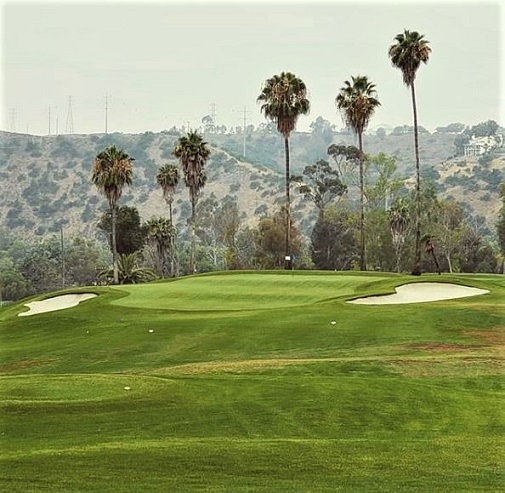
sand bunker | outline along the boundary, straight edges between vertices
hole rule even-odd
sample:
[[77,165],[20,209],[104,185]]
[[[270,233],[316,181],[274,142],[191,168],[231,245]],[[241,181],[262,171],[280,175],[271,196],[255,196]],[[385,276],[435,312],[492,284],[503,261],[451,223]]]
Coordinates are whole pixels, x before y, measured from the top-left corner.
[[487,290],[446,283],[435,283],[424,282],[420,283],[415,283],[407,284],[397,287],[395,294],[376,296],[370,296],[349,301],[347,303],[372,305],[387,304],[399,304],[416,303],[437,301],[453,299],[474,296],[489,293]]
[[43,313],[65,309],[77,306],[79,303],[88,299],[96,297],[98,295],[91,293],[84,293],[80,294],[70,294],[58,296],[44,300],[31,302],[24,305],[28,307],[30,311],[19,313],[18,316],[28,316]]

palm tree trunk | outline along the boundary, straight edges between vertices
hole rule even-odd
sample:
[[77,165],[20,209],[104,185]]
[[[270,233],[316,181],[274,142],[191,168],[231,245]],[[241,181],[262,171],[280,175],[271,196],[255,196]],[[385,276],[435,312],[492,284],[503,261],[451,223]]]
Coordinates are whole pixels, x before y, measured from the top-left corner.
[[401,245],[399,242],[396,246],[395,251],[396,249],[396,271],[399,275],[400,273],[400,263],[401,249]]
[[114,284],[119,284],[119,278],[118,259],[117,249],[116,226],[116,222],[117,212],[115,204],[111,203],[110,202],[112,232],[111,232],[113,264],[113,268]]
[[169,204],[169,216],[170,224],[173,230],[170,239],[170,277],[174,277],[175,275],[175,231],[173,228],[173,220],[172,205],[172,201],[170,201]]
[[286,205],[286,224],[285,247],[285,261],[284,263],[285,269],[289,270],[292,268],[291,247],[291,215],[290,192],[290,165],[289,146],[289,142],[288,137],[284,137],[285,155],[285,183]]
[[191,217],[190,231],[191,237],[190,266],[189,267],[190,269],[190,275],[194,274],[195,272],[196,243],[195,220],[196,202],[193,198],[191,201],[192,210]]
[[446,254],[446,259],[448,263],[449,273],[451,274],[453,273],[451,259],[450,254]]
[[365,235],[365,229],[364,206],[364,159],[362,139],[362,132],[358,133],[359,150],[360,154],[359,165],[360,191],[360,270],[365,272],[366,268]]
[[420,167],[419,150],[418,133],[417,112],[416,103],[414,82],[412,82],[411,87],[412,102],[413,108],[414,130],[415,157],[416,159],[416,178],[415,201],[416,206],[415,223],[415,254],[412,275],[421,276],[421,240],[420,223],[421,205],[420,182]]

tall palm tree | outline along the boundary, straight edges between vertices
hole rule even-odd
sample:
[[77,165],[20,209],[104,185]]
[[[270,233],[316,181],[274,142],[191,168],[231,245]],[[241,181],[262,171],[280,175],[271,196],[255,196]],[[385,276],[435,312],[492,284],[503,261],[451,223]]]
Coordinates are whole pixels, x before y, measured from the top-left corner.
[[157,183],[162,189],[164,199],[169,207],[169,218],[171,223],[173,223],[172,212],[172,206],[176,189],[179,182],[179,171],[178,167],[172,164],[166,164],[158,169],[158,173],[156,177]]
[[123,186],[132,184],[132,162],[135,160],[122,150],[114,146],[110,146],[97,155],[94,161],[92,172],[92,183],[97,187],[100,192],[104,194],[108,201],[111,214],[111,220],[112,229],[111,233],[112,239],[113,268],[114,272],[114,283],[118,284],[119,280],[118,269],[118,261],[116,231],[116,223],[117,203],[122,194]]
[[286,209],[285,259],[285,268],[290,270],[292,266],[291,251],[291,235],[290,172],[289,139],[291,133],[295,128],[299,116],[308,114],[310,110],[310,103],[307,97],[307,89],[304,82],[293,74],[288,72],[283,72],[279,75],[275,75],[266,81],[261,93],[257,99],[258,104],[262,102],[260,110],[266,118],[273,121],[284,138],[285,156],[285,179]]
[[[169,208],[169,217],[170,223],[173,227],[173,219],[172,206],[176,189],[179,182],[179,170],[177,166],[170,164],[166,164],[160,168],[156,178],[158,184],[162,189],[164,198]],[[170,252],[171,276],[174,276],[175,270],[176,251],[175,242],[176,234],[172,234],[171,237]]]
[[196,240],[195,229],[195,212],[201,189],[205,186],[206,178],[204,167],[210,155],[210,151],[208,145],[196,131],[189,131],[186,136],[182,136],[177,141],[173,153],[180,161],[184,177],[185,184],[189,191],[189,195],[191,204],[191,216],[190,220],[191,238],[190,273],[194,273],[195,269],[195,244]]
[[411,89],[414,125],[414,136],[416,167],[416,189],[415,200],[416,204],[415,225],[416,232],[415,243],[415,254],[414,263],[412,271],[412,275],[421,275],[421,239],[420,224],[421,206],[420,183],[420,168],[418,134],[417,112],[415,92],[415,80],[418,68],[420,67],[421,62],[427,64],[432,50],[429,45],[429,41],[425,40],[423,35],[415,31],[404,30],[404,33],[400,33],[394,39],[396,43],[389,47],[388,54],[391,60],[393,66],[401,70],[404,84]]
[[360,201],[360,270],[366,270],[365,233],[364,204],[364,164],[363,141],[363,133],[376,109],[380,104],[374,84],[369,81],[367,76],[351,76],[351,82],[346,80],[343,87],[341,87],[335,101],[337,108],[340,112],[346,125],[351,128],[358,137],[359,157]]

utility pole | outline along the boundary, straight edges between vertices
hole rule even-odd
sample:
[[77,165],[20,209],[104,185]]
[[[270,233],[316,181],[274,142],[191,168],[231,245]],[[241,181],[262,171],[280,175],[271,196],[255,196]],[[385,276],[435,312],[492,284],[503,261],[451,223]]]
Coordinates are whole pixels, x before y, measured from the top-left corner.
[[49,106],[48,111],[48,135],[51,135],[51,106]]

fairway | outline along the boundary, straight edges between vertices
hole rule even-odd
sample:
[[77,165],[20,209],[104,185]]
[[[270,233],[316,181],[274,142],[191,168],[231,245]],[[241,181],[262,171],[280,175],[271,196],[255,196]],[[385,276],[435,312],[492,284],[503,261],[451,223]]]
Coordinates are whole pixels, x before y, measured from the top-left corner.
[[0,309],[0,417],[0,490],[12,492],[145,492],[373,492],[473,493],[502,491],[504,483],[505,449],[505,280],[503,276],[463,275],[422,276],[421,282],[447,282],[490,291],[485,295],[451,300],[399,305],[363,306],[346,303],[352,298],[394,293],[397,286],[413,282],[412,277],[386,274],[250,272],[203,275],[142,285],[83,288],[48,295],[95,292],[98,296],[71,308],[19,318],[26,300]]

